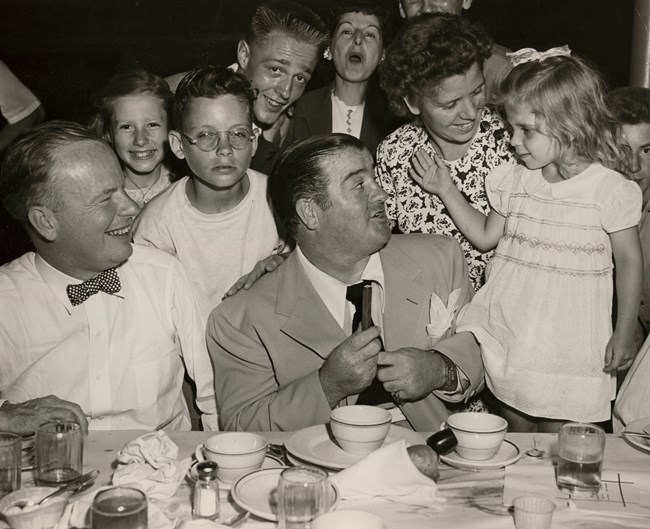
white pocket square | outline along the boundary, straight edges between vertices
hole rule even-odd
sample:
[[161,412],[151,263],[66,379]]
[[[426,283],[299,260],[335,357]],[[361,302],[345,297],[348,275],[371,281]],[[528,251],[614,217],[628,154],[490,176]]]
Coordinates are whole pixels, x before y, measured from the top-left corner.
[[460,288],[450,292],[446,306],[437,294],[432,293],[430,301],[430,322],[426,327],[426,331],[429,338],[436,339],[444,335],[451,326],[458,309],[459,300],[461,293]]

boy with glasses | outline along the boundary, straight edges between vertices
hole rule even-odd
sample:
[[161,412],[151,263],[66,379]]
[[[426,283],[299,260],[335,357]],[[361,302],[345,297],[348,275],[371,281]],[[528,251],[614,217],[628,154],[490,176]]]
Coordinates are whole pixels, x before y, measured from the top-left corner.
[[251,270],[257,262],[278,251],[282,245],[267,196],[267,176],[249,168],[258,141],[252,127],[254,94],[249,81],[242,75],[223,67],[207,66],[192,70],[179,84],[174,101],[174,129],[169,132],[170,147],[177,157],[186,160],[190,173],[153,200],[142,210],[134,235],[134,242],[155,247],[175,255],[183,263],[196,290],[208,298],[207,312],[219,304],[225,291],[240,277]]

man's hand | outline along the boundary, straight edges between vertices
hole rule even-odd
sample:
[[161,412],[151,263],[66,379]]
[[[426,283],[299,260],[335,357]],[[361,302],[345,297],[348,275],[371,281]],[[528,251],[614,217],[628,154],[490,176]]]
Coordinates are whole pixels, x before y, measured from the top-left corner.
[[222,299],[232,296],[242,289],[246,290],[250,289],[257,280],[266,273],[274,271],[286,258],[289,254],[274,254],[260,261],[256,264],[251,272],[243,276],[232,286],[228,290],[224,295]]
[[400,400],[409,401],[419,400],[435,390],[440,389],[444,383],[445,363],[439,353],[413,348],[404,348],[394,351],[381,351],[378,356],[378,362],[377,379],[382,382],[385,390],[390,393],[396,392]]
[[13,432],[22,435],[32,435],[40,424],[57,419],[74,421],[80,424],[83,434],[86,435],[88,430],[88,422],[82,409],[77,404],[60,399],[55,396],[52,395],[15,404],[5,402],[0,409],[0,430]]
[[637,351],[634,338],[633,333],[614,332],[606,347],[605,360],[605,364],[603,371],[608,373],[626,369],[630,367],[636,357]]
[[443,160],[436,154],[433,159],[425,150],[421,149],[414,154],[411,160],[411,169],[409,169],[409,175],[413,180],[417,184],[424,190],[429,193],[442,197],[454,185],[449,171]]
[[370,385],[376,374],[377,368],[377,356],[382,347],[380,339],[380,329],[376,326],[372,326],[365,330],[356,332],[344,341],[332,351],[319,370],[319,378],[324,392],[332,409],[344,398],[359,393]]

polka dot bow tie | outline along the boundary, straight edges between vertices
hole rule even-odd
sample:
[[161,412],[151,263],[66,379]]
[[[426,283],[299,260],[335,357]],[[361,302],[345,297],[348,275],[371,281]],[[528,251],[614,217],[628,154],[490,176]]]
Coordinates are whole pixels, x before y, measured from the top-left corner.
[[121,285],[117,271],[113,268],[101,273],[93,278],[87,280],[80,284],[70,285],[66,286],[66,291],[72,305],[75,306],[81,304],[91,296],[99,292],[100,290],[110,294],[115,294],[121,289]]

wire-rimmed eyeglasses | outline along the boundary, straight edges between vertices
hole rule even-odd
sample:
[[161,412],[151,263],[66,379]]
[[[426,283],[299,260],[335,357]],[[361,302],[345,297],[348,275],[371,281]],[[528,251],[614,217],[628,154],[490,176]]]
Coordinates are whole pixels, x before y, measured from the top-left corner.
[[221,136],[225,135],[231,147],[237,150],[242,150],[248,147],[253,140],[255,136],[252,130],[245,127],[239,127],[234,129],[226,131],[215,131],[211,130],[201,131],[197,138],[193,138],[183,132],[178,131],[190,144],[194,145],[201,150],[205,152],[210,152],[217,148]]

